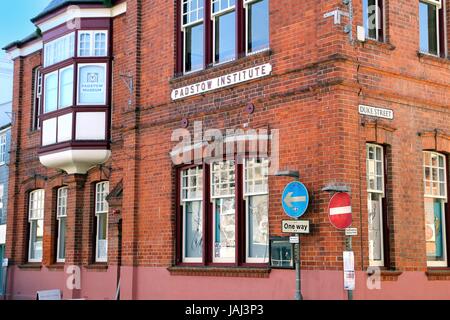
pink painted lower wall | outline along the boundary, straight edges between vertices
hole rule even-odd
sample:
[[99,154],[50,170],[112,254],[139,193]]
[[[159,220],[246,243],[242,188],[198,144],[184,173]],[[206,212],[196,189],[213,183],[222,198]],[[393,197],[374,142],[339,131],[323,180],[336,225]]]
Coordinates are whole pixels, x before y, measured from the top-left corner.
[[[195,300],[214,300],[218,299],[229,300],[289,300],[294,298],[295,288],[295,272],[291,270],[272,270],[268,278],[248,278],[189,276],[172,276],[166,268],[134,267],[121,267],[121,299],[140,299],[161,300],[172,299]],[[450,299],[450,281],[429,281],[425,274],[421,272],[406,272],[399,276],[397,281],[381,281],[381,288],[370,290],[367,285],[367,275],[363,272],[357,272],[356,287],[354,294],[354,299]],[[22,269],[12,265],[8,272],[8,298],[13,299],[35,299],[37,290],[61,289],[65,298],[70,297],[70,291],[66,288],[66,283],[69,276],[64,270],[52,271],[44,267],[38,271]],[[303,270],[302,275],[302,292],[305,300],[328,299],[344,300],[348,297],[343,289],[343,276],[341,271],[317,271]],[[110,267],[106,270],[92,270],[81,268],[81,289],[79,293],[79,298],[95,300],[110,300],[115,298],[116,291],[117,267]]]
[[[67,286],[70,275],[63,270],[53,270],[43,267],[39,270],[35,270],[21,269],[16,266],[8,267],[7,284],[7,297],[10,299],[36,299],[36,295],[37,291],[59,289],[63,294],[63,299],[71,298],[70,291]],[[116,289],[117,271],[117,267],[110,267],[106,270],[93,270],[82,268],[80,270],[80,282],[81,288],[76,298],[98,300],[111,300],[115,299]]]

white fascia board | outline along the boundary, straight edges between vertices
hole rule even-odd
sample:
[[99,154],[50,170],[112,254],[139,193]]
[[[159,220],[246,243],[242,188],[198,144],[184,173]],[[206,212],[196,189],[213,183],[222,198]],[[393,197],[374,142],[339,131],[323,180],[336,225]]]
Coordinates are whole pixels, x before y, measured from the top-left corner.
[[37,25],[43,33],[64,23],[69,22],[73,23],[73,19],[84,18],[108,18],[115,17],[127,12],[127,2],[123,2],[111,8],[91,8],[87,9],[74,6],[69,6],[65,11],[58,15]]
[[10,51],[8,51],[7,55],[9,59],[13,60],[19,57],[24,57],[41,50],[43,49],[43,43],[41,39],[40,41],[36,41],[30,44],[23,47],[14,49]]

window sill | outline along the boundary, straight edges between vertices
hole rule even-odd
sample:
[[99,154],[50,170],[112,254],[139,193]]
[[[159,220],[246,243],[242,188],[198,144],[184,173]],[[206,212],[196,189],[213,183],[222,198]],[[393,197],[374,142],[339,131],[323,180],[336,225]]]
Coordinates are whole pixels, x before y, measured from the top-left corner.
[[418,57],[420,62],[427,64],[436,66],[441,67],[444,65],[450,66],[450,60],[447,58],[433,55],[425,53],[418,51],[417,54]]
[[272,49],[268,49],[252,54],[245,55],[234,60],[229,61],[218,64],[212,64],[201,70],[196,71],[188,73],[180,74],[176,75],[168,82],[172,85],[176,85],[185,82],[189,82],[195,79],[201,78],[207,76],[209,77],[212,74],[237,66],[244,65],[248,63],[254,62],[256,60],[264,60],[264,58],[270,57],[273,53]]
[[425,273],[428,279],[428,280],[432,281],[437,280],[450,280],[450,268],[428,268],[426,272]]
[[41,270],[42,266],[42,264],[40,263],[26,263],[24,264],[18,265],[19,270],[20,269],[29,270],[34,270],[38,271]]
[[93,264],[87,265],[86,264],[85,269],[95,271],[107,271],[108,269],[108,264],[106,263],[95,263]]
[[388,51],[392,51],[396,49],[396,47],[392,44],[388,42],[384,42],[371,39],[367,39],[363,42],[360,42],[364,48],[373,48],[377,47],[383,50]]
[[268,278],[271,271],[271,269],[266,267],[262,268],[229,267],[185,267],[175,266],[173,267],[169,267],[168,270],[172,276],[202,276],[229,277],[235,277],[258,278]]
[[55,264],[54,264],[47,266],[47,269],[50,271],[59,271],[64,270],[65,264],[63,263],[57,263]]
[[[381,281],[397,281],[399,276],[401,276],[403,272],[404,271],[399,270],[395,270],[381,269],[380,272]],[[374,272],[369,273],[368,271],[366,275],[371,276],[375,274]]]

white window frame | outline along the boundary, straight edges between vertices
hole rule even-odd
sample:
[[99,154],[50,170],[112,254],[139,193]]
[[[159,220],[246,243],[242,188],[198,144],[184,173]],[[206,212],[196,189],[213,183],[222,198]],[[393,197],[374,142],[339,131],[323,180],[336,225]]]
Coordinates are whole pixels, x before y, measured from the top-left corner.
[[[69,107],[73,105],[73,90],[75,74],[75,69],[73,65],[69,65],[71,66],[64,67],[58,70],[58,79],[57,106],[57,110],[63,109]],[[61,77],[62,79],[61,74],[65,71],[70,69],[72,69],[72,87],[71,96],[72,94],[71,104],[67,105],[62,105],[61,102]]]
[[7,146],[7,131],[2,131],[4,132],[0,132],[0,166],[5,165],[7,160],[7,151],[8,153]]
[[[182,263],[203,263],[203,251],[204,241],[202,248],[202,256],[199,258],[192,258],[186,256],[186,242],[185,244],[186,236],[185,232],[186,230],[186,208],[188,202],[201,202],[200,211],[201,209],[202,226],[204,226],[203,215],[203,178],[204,170],[202,166],[197,166],[195,174],[189,174],[189,170],[193,169],[195,168],[182,169],[180,177],[181,181],[180,182],[180,195],[182,210]],[[190,189],[192,189],[192,186],[190,186],[190,177],[195,175],[197,178],[197,182],[201,176],[202,185],[200,187],[202,193],[202,197],[190,197]],[[188,186],[184,186],[183,180],[186,176],[188,179]],[[204,229],[201,230],[203,239],[204,239]],[[187,197],[184,196],[184,191],[187,190]],[[188,176],[183,174],[188,171]]]
[[[44,189],[38,189],[31,192],[30,191],[29,198],[28,218],[29,222],[29,241],[28,258],[28,262],[33,263],[38,263],[42,262],[42,257],[39,259],[31,259],[32,248],[32,244],[33,245],[31,236],[32,232],[32,228],[33,222],[36,222],[40,220],[44,220],[45,193]],[[37,202],[36,209],[33,205],[33,202]],[[36,200],[32,201],[34,199],[33,195],[36,195]]]
[[[368,204],[371,199],[371,194],[376,194],[380,195],[379,201],[380,213],[380,233],[382,242],[381,245],[381,260],[375,260],[371,259],[370,254],[370,243],[369,246],[369,262],[370,266],[384,266],[385,262],[384,241],[384,232],[383,228],[384,224],[383,213],[383,207],[382,202],[385,196],[385,184],[384,151],[383,147],[381,145],[368,143],[366,145],[366,178],[367,184]],[[381,162],[381,174],[375,172],[375,180],[379,177],[381,177],[381,189],[371,189],[369,185],[369,178],[368,173],[369,161],[374,161],[374,166],[376,172],[377,162]],[[369,148],[375,148],[375,159],[373,160],[369,159]],[[376,152],[377,148],[380,152],[381,156],[381,160],[376,160]]]
[[[213,263],[235,263],[237,258],[235,252],[233,258],[221,258],[215,257],[215,249],[216,227],[216,201],[220,199],[228,199],[232,198],[235,203],[234,213],[235,217],[235,249],[237,245],[237,241],[238,233],[236,227],[236,196],[235,194],[237,185],[236,184],[236,177],[235,175],[234,186],[233,190],[230,194],[222,195],[223,194],[215,195],[214,192],[214,186],[216,185],[214,182],[214,172],[213,168],[215,164],[223,162],[231,162],[234,166],[234,174],[236,174],[236,168],[237,164],[235,160],[225,160],[221,161],[215,161],[211,163],[210,178],[210,201],[213,207],[212,214],[213,214],[212,221],[212,250],[213,254],[212,257]],[[221,179],[219,183],[220,186]]]
[[[425,3],[427,3],[435,6],[437,11],[436,14],[436,23],[437,43],[437,54],[429,53],[431,52],[424,52],[419,48],[421,53],[428,55],[435,56],[440,56],[441,49],[440,46],[441,46],[440,39],[440,33],[441,29],[440,24],[439,10],[441,10],[443,6],[442,4],[442,0],[419,0],[419,4],[420,6],[420,2]],[[420,27],[420,20],[419,22],[419,29]],[[419,38],[419,42],[420,44],[420,40]]]
[[[80,106],[99,106],[106,105],[108,86],[108,79],[107,75],[108,71],[107,64],[105,63],[81,63],[83,64],[78,64],[77,69],[77,78],[76,89],[77,95],[76,100],[76,104]],[[105,80],[104,86],[105,88],[103,96],[103,103],[95,103],[97,104],[89,103],[80,103],[80,69],[86,66],[99,66],[104,67],[104,82]]]
[[[108,56],[108,31],[106,30],[80,30],[79,32],[78,30],[77,47],[77,56],[82,58],[87,57],[104,57]],[[105,55],[95,55],[95,35],[97,34],[104,34],[105,36]],[[83,55],[83,56],[80,54],[81,50],[80,46],[81,36],[81,35],[85,34],[89,34],[90,36],[90,40],[89,55]]]
[[66,231],[67,229],[67,209],[68,191],[68,187],[62,187],[58,189],[57,196],[57,214],[58,232],[56,262],[59,263],[63,263],[65,262],[65,258],[60,258],[60,254],[61,234],[61,224],[62,224],[64,220],[66,224]]
[[[108,218],[109,206],[106,198],[109,193],[109,181],[103,181],[96,184],[95,191],[95,205],[96,227],[96,232],[95,255],[95,261],[103,263],[108,261]],[[99,257],[99,251],[98,253],[99,243],[100,217],[101,213],[106,215],[106,245],[106,257]],[[100,191],[103,184],[105,192]],[[98,210],[100,204],[103,210]]]
[[[204,20],[204,1],[210,1],[208,0],[182,0],[181,11],[181,30],[183,33],[183,73],[186,74],[192,73],[205,69],[203,64],[201,68],[189,70],[191,71],[186,71],[186,33],[187,35],[186,28],[192,28],[198,25],[203,24]],[[189,17],[189,13],[196,11],[197,20],[191,21],[188,17],[188,22],[184,24],[184,17],[185,15]],[[191,10],[191,5],[192,1],[197,1],[197,4],[202,3],[201,9],[197,8],[198,9]],[[203,17],[199,19],[199,13],[202,9],[203,13]],[[184,7],[186,3],[188,7],[188,11],[184,12]],[[205,54],[205,44],[203,44],[204,51],[203,54]],[[205,30],[202,31],[205,32]]]
[[[270,233],[268,229],[267,256],[264,258],[254,258],[249,256],[249,237],[250,233],[249,226],[250,226],[249,219],[249,198],[253,196],[267,196],[267,203],[269,203],[269,192],[268,177],[268,173],[269,159],[261,159],[261,161],[266,162],[267,166],[267,175],[263,182],[265,181],[266,190],[258,192],[251,192],[247,190],[247,177],[248,162],[257,159],[255,158],[246,158],[244,162],[243,175],[242,182],[243,180],[243,198],[245,202],[245,206],[246,240],[246,263],[269,263],[270,258],[269,247],[270,237],[269,235]],[[263,164],[260,169],[263,170],[264,166]],[[269,215],[268,209],[267,207],[267,215]]]
[[0,224],[3,219],[4,211],[4,192],[5,188],[4,184],[0,184]]
[[[237,59],[236,52],[236,48],[235,46],[235,51],[234,58],[218,62],[215,61],[216,51],[216,18],[220,18],[219,17],[227,14],[234,11],[235,13],[235,19],[237,19],[236,3],[235,5],[230,5],[225,9],[219,10],[218,12],[214,12],[213,5],[214,2],[218,2],[220,3],[223,1],[227,1],[229,5],[230,1],[232,0],[208,0],[206,1],[211,1],[211,12],[212,30],[212,34],[213,38],[212,43],[212,51],[213,65],[219,65],[234,61]],[[236,42],[234,45],[236,46]],[[236,33],[235,36],[236,38]]]
[[[72,88],[75,83],[74,84],[75,78],[75,70],[74,65],[70,65],[54,71],[50,73],[45,74],[43,80],[44,84],[44,88],[43,97],[44,97],[43,102],[42,109],[43,107],[43,113],[45,114],[58,111],[59,110],[67,108],[73,105],[73,87],[72,89],[72,103],[69,105],[64,105],[64,106],[60,104],[61,82],[61,72],[66,71],[64,70],[72,69]],[[47,97],[46,92],[46,78],[53,75],[56,75],[57,79],[56,106],[56,110],[48,111],[46,109],[46,101]]]
[[[243,7],[244,5],[245,15],[245,24],[246,22],[245,31],[245,41],[246,41],[245,45],[246,55],[253,55],[266,51],[270,50],[270,31],[269,34],[269,43],[268,43],[266,48],[262,48],[262,49],[251,52],[249,52],[249,10],[249,6],[254,3],[259,1],[261,0],[244,0]],[[270,9],[270,0],[268,0],[269,2],[269,11]],[[270,30],[270,21],[269,23],[269,32]]]
[[[43,59],[44,63],[44,67],[48,67],[66,60],[74,57],[75,53],[75,32],[71,32],[71,33],[65,35],[61,37],[48,42],[44,44],[44,57]],[[65,48],[69,50],[69,54],[66,58],[59,60],[55,62],[49,62],[48,60],[50,59],[48,55],[49,53],[49,48],[53,47],[56,44],[68,38],[70,39],[70,37],[73,37],[72,42],[72,44],[69,43],[69,48]],[[53,56],[54,52],[54,51],[50,52]]]
[[[376,8],[375,12],[376,30],[376,38],[370,37],[368,26],[364,25],[365,30],[365,34],[367,38],[375,41],[380,41],[378,42],[384,41],[384,38],[380,40],[379,33],[379,29],[383,30],[383,34],[384,34],[385,26],[385,7],[383,1],[385,0],[375,0],[375,4]],[[383,5],[383,11],[379,10],[379,7],[380,1]],[[380,26],[380,22],[381,18],[383,18],[383,25]],[[367,14],[369,14],[369,6],[365,9],[367,10]],[[363,21],[367,18],[368,20],[368,17],[363,17]],[[379,16],[380,14],[382,17]]]
[[[439,167],[439,159],[438,162],[438,167],[426,166],[425,163],[422,164],[423,168],[424,194],[424,198],[437,199],[441,200],[441,215],[442,219],[441,224],[442,228],[443,252],[444,261],[429,261],[427,258],[427,267],[447,267],[448,263],[447,250],[447,236],[445,210],[445,205],[448,201],[447,186],[448,181],[446,164],[448,160],[445,155],[437,152],[431,151],[424,151],[423,156],[427,153],[431,155],[431,156],[435,156],[443,158],[444,167]],[[439,194],[435,195],[427,193],[426,187],[426,183],[428,180],[426,180],[425,169],[426,167],[430,168],[437,168],[439,177],[439,169],[444,168],[444,188],[445,194],[443,195]],[[440,181],[429,180],[431,182],[437,182],[440,191]],[[432,178],[432,173],[430,170],[430,175]]]
[[42,97],[43,77],[40,66],[34,70],[34,83],[33,116],[33,121],[32,126],[33,130],[37,130],[40,129],[40,125],[39,118],[41,111],[42,103],[41,105]]

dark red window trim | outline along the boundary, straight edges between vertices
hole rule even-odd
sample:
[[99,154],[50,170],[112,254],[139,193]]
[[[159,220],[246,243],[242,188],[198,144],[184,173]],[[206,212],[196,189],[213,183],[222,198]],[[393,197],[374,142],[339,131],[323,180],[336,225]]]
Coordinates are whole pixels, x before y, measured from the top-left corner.
[[[244,166],[242,161],[239,161],[235,156],[235,200],[236,242],[235,263],[221,263],[213,262],[212,240],[213,234],[213,224],[212,220],[213,204],[209,201],[210,197],[210,164],[205,163],[197,165],[197,164],[186,165],[177,167],[175,176],[176,180],[175,184],[176,190],[176,194],[175,198],[176,202],[176,244],[175,261],[178,266],[227,267],[262,267],[267,268],[270,263],[246,263],[246,213],[245,202],[243,198],[243,174]],[[181,172],[187,169],[197,167],[203,167],[203,229],[203,255],[201,263],[191,263],[183,262],[182,251],[183,245],[183,215],[181,203]]]
[[388,169],[389,165],[388,158],[388,148],[386,145],[382,145],[383,151],[383,157],[384,157],[383,161],[384,167],[383,165],[384,173],[383,171],[384,177],[384,196],[382,200],[383,237],[383,249],[384,267],[390,268],[391,264],[390,236],[390,228],[389,221],[390,223],[389,206],[389,189],[388,187],[390,182],[389,180]]
[[[213,47],[213,22],[211,19],[211,0],[204,0],[204,17],[203,21],[204,29],[204,69],[214,66]],[[236,49],[235,60],[246,56],[246,14],[244,6],[244,0],[236,0],[235,10],[236,14]],[[177,56],[176,59],[176,75],[184,75],[184,49],[181,12],[182,10],[182,0],[176,0],[176,34],[176,52]]]

